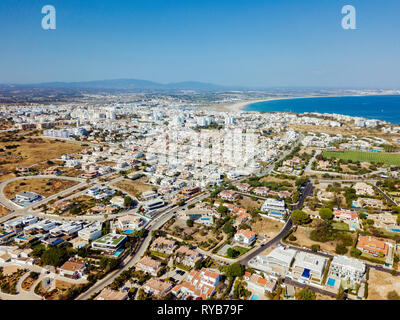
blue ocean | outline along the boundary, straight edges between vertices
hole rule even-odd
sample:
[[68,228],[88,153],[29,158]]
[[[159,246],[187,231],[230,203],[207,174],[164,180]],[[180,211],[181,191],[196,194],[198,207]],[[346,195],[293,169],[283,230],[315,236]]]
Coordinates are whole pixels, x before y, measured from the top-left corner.
[[359,96],[329,97],[300,98],[269,101],[251,104],[245,107],[244,111],[288,112],[301,113],[309,112],[328,113],[334,113],[380,120],[395,124],[400,124],[400,95],[379,95],[377,96]]

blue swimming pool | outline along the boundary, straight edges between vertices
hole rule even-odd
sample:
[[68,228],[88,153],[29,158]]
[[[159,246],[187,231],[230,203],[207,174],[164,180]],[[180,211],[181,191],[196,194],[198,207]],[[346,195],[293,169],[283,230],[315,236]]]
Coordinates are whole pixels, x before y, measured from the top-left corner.
[[134,230],[125,230],[124,233],[127,234],[131,234],[135,232]]
[[391,231],[396,232],[400,232],[400,229],[392,228]]
[[259,296],[257,294],[253,294],[250,299],[251,300],[258,300]]
[[332,278],[329,278],[327,282],[327,285],[333,287],[335,286],[336,280]]
[[303,274],[302,272],[302,277],[309,279],[310,277],[310,270],[308,269],[304,269]]
[[114,257],[118,257],[123,251],[124,253],[124,249],[120,248],[122,249],[118,249],[113,255]]
[[208,218],[202,218],[199,220],[204,221],[209,221],[212,219]]
[[270,214],[274,215],[283,216],[283,214],[279,212],[271,212]]

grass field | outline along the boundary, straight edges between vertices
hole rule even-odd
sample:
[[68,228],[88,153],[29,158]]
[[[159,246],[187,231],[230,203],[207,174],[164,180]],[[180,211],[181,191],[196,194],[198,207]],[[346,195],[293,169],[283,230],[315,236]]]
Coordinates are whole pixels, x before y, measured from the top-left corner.
[[324,152],[322,157],[329,159],[335,158],[336,159],[348,160],[364,162],[371,162],[387,164],[400,166],[400,154],[386,153],[367,152],[351,151],[345,151],[343,152]]

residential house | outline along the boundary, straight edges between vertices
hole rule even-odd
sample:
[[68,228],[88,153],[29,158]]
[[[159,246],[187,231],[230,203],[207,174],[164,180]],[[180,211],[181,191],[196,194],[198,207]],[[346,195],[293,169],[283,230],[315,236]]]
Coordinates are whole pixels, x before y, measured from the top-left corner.
[[189,297],[195,298],[200,298],[205,300],[212,296],[215,292],[221,278],[220,274],[214,271],[204,268],[200,270],[195,270],[191,271],[186,280],[182,283],[172,289],[172,293],[176,296],[181,299],[185,299]]
[[384,255],[385,257],[388,253],[389,247],[387,243],[376,238],[371,236],[362,236],[360,235],[358,239],[357,245],[357,249],[361,250],[361,251],[369,253],[375,256]]
[[234,237],[234,240],[239,243],[247,245],[251,245],[256,239],[256,234],[250,230],[248,229],[240,229],[242,230],[238,230]]
[[161,262],[153,259],[149,256],[145,256],[138,261],[135,266],[137,270],[140,270],[147,273],[152,275],[153,276],[157,276],[158,272],[161,270],[162,266]]

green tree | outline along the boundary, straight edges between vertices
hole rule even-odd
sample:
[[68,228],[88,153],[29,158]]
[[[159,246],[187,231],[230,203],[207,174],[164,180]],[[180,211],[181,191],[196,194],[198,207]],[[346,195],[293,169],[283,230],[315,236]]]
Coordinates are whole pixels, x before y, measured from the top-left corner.
[[217,208],[217,212],[221,214],[226,214],[228,212],[228,208],[225,206],[223,206],[222,204]]
[[239,277],[243,276],[245,269],[245,267],[241,264],[237,262],[228,266],[225,273],[227,277]]
[[223,228],[224,233],[229,234],[229,233],[233,233],[235,230],[235,229],[230,221],[229,221],[226,223],[225,224]]
[[309,288],[306,288],[302,289],[296,293],[296,298],[299,300],[316,300],[316,296],[314,292],[310,289]]
[[342,244],[337,244],[336,247],[335,252],[338,254],[343,255],[347,253],[348,249]]
[[345,292],[343,287],[341,286],[343,285],[340,285],[336,298],[336,300],[345,300]]
[[235,258],[240,255],[240,252],[239,251],[232,248],[229,248],[227,251],[227,256],[230,258]]
[[194,223],[192,219],[189,219],[186,221],[186,225],[189,227],[193,227],[194,225]]
[[42,253],[41,258],[41,260],[44,264],[49,265],[56,267],[61,266],[69,257],[66,249],[62,247],[50,247]]
[[133,199],[129,196],[125,196],[124,199],[124,204],[125,208],[129,208],[131,207],[133,203]]
[[322,219],[328,221],[332,219],[333,217],[333,213],[331,209],[329,208],[323,208],[319,210],[319,214]]
[[308,223],[310,221],[310,217],[308,214],[301,210],[294,210],[291,215],[291,217],[293,221],[294,224],[300,225]]

